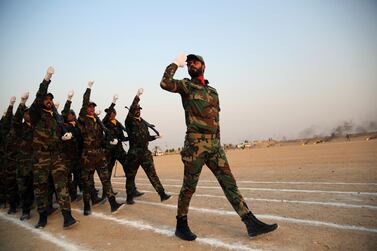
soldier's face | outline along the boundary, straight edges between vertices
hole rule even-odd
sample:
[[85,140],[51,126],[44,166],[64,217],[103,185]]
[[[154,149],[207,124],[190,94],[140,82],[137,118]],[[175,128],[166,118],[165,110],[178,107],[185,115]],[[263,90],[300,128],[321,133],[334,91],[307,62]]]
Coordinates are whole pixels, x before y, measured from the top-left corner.
[[51,96],[46,96],[44,99],[43,104],[46,109],[51,109],[53,104],[53,100],[52,100]]
[[116,117],[116,113],[115,112],[111,112],[110,117],[111,120],[114,120]]
[[88,106],[87,110],[87,114],[91,116],[93,116],[95,112],[95,107],[93,105],[89,105],[91,106]]
[[75,121],[76,117],[74,114],[70,113],[69,113],[67,117],[68,122],[70,122]]
[[30,123],[30,117],[29,112],[25,112],[23,117],[25,122]]
[[135,117],[140,117],[141,114],[140,109],[137,109],[135,112]]
[[187,62],[188,72],[191,77],[194,78],[198,77],[204,74],[205,65],[204,65],[199,61],[194,59]]

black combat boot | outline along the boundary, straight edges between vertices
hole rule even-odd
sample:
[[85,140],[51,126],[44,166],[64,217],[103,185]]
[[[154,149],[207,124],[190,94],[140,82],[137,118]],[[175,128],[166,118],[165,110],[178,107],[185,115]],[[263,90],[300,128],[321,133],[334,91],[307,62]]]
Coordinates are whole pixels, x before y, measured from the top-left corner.
[[0,208],[6,208],[6,201],[4,199],[0,199]]
[[73,217],[71,213],[71,211],[66,210],[62,210],[62,213],[64,220],[63,228],[66,229],[72,228],[74,226],[78,224],[78,220],[77,222]]
[[7,213],[10,214],[15,214],[17,211],[17,203],[13,202],[15,203],[11,203],[9,209]]
[[242,216],[242,220],[245,224],[248,232],[248,234],[250,237],[254,237],[258,235],[264,234],[275,230],[279,227],[278,226],[277,224],[267,224],[257,219],[252,212],[250,212],[243,217]]
[[162,202],[169,199],[171,196],[170,194],[166,194],[165,191],[160,192],[159,194],[161,201]]
[[21,221],[28,220],[31,218],[30,214],[30,210],[28,209],[23,209],[22,212],[22,214],[20,218]]
[[131,205],[136,203],[135,202],[134,199],[133,201],[134,195],[133,194],[127,194],[127,201],[126,199],[127,204]]
[[112,214],[116,214],[120,209],[124,207],[124,205],[122,202],[121,204],[117,203],[117,202],[114,196],[110,197],[109,196],[109,200],[108,198],[111,208],[111,212]]
[[44,211],[39,213],[39,218],[38,222],[35,226],[35,228],[39,228],[41,229],[45,227],[47,223],[47,211]]
[[176,216],[177,222],[175,234],[178,237],[183,240],[192,241],[196,239],[198,237],[193,233],[192,233],[188,225],[187,218],[187,216]]
[[91,214],[91,207],[89,201],[85,201],[87,202],[84,202],[84,213],[83,211],[84,216],[87,216]]
[[133,197],[139,197],[145,194],[146,193],[138,191],[135,187],[135,191],[134,189],[132,196],[133,194]]

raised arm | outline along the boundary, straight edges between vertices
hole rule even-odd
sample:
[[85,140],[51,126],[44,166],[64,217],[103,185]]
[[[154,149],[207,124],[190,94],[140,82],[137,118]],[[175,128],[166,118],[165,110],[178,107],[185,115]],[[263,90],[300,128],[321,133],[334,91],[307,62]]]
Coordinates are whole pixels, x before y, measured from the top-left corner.
[[129,111],[125,121],[126,124],[134,115],[137,107],[140,100],[140,96],[142,95],[144,91],[143,88],[140,88],[137,93],[133,100],[133,101],[129,109]]
[[9,132],[9,131],[11,127],[13,116],[13,107],[16,100],[16,97],[14,96],[12,96],[10,100],[10,101],[9,105],[5,114],[2,118],[1,122],[1,133],[5,135],[1,135],[4,136]]
[[65,121],[66,119],[67,121],[67,117],[71,107],[72,101],[71,101],[74,94],[74,91],[72,90],[68,93],[67,100],[63,109],[61,113]]
[[13,119],[13,126],[16,132],[16,133],[19,137],[22,136],[22,122],[25,110],[26,110],[26,106],[25,104],[29,96],[29,93],[27,92],[22,95],[20,104],[19,105],[17,110]]
[[91,89],[94,83],[94,81],[89,81],[88,84],[88,86],[83,96],[83,102],[82,107],[80,111],[80,116],[85,116],[87,113],[87,108],[89,104],[90,101]]
[[185,54],[180,54],[175,60],[175,61],[168,66],[166,68],[161,81],[160,84],[161,88],[170,92],[179,93],[183,94],[188,93],[188,88],[187,81],[185,80],[177,80],[173,78],[176,71],[177,71],[178,67],[184,67],[187,58]]

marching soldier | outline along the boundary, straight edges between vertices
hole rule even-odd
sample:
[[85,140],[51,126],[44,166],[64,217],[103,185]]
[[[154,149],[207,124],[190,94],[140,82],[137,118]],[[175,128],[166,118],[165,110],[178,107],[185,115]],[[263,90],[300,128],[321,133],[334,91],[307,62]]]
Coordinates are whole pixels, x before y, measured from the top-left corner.
[[[184,147],[181,152],[182,160],[184,164],[184,178],[178,201],[177,220],[175,235],[184,240],[195,240],[197,236],[191,231],[188,225],[187,218],[190,200],[196,188],[203,165],[206,164],[216,177],[220,184],[228,200],[239,215],[246,226],[249,236],[251,237],[270,232],[278,228],[277,224],[268,225],[258,220],[248,208],[242,196],[239,191],[235,180],[233,176],[224,151],[220,143],[219,111],[220,112],[218,93],[215,88],[209,86],[208,80],[204,79],[205,62],[201,56],[192,54],[188,55],[181,54],[166,69],[160,84],[161,88],[170,92],[179,93],[181,97],[185,115],[187,129]],[[182,80],[177,80],[173,78],[178,67],[184,67],[186,62],[191,79],[186,78]]]
[[2,120],[2,133],[1,131],[3,141],[1,146],[2,150],[2,161],[1,165],[2,173],[1,181],[3,186],[4,206],[8,201],[9,207],[8,214],[15,214],[18,202],[18,193],[16,177],[17,159],[17,142],[15,130],[14,131],[12,120],[13,122],[13,109],[16,99],[13,95],[10,100],[10,104],[9,105],[6,113]]
[[78,223],[72,216],[69,195],[67,189],[67,171],[62,158],[61,151],[61,140],[68,140],[72,137],[71,133],[63,133],[61,125],[62,122],[54,106],[53,101],[54,96],[47,92],[54,71],[53,67],[49,67],[45,77],[41,83],[35,99],[29,110],[29,113],[33,127],[33,148],[35,156],[35,161],[33,165],[34,185],[37,204],[39,215],[39,220],[35,228],[43,228],[47,225],[48,194],[49,174],[51,174],[55,188],[59,205],[64,219],[64,228],[72,227]]
[[72,139],[63,142],[63,152],[65,163],[67,167],[68,190],[72,201],[79,199],[77,191],[77,187],[81,187],[81,173],[82,169],[81,164],[81,158],[83,143],[83,141],[74,110],[71,109],[72,99],[74,92],[73,90],[68,93],[68,96],[64,108],[62,111],[62,115],[64,119],[65,128],[68,132],[72,133]]
[[[90,190],[93,185],[91,178],[96,170],[101,181],[102,185],[111,207],[111,212],[114,214],[125,205],[124,204],[118,204],[112,191],[112,186],[109,177],[106,158],[105,147],[106,144],[104,132],[106,129],[99,118],[95,114],[96,103],[90,101],[91,88],[94,82],[95,81],[89,81],[88,86],[83,97],[83,104],[79,116],[79,123],[83,139],[83,148],[82,161],[83,165],[82,172],[83,192],[84,208],[84,215],[91,215],[91,210],[90,201],[91,197]],[[116,138],[109,143],[115,145],[118,143]],[[92,202],[95,202],[92,195]]]
[[134,204],[134,201],[135,177],[140,164],[147,175],[147,176],[154,188],[160,196],[161,202],[168,199],[172,196],[166,193],[157,175],[154,165],[152,154],[148,149],[149,141],[153,141],[161,136],[150,136],[147,123],[141,118],[140,110],[142,109],[138,103],[143,92],[143,89],[139,89],[130,108],[125,121],[126,130],[129,138],[130,147],[127,156],[127,165],[128,171],[126,174],[127,178],[126,182],[127,200],[127,204]]
[[32,205],[34,201],[33,174],[33,153],[34,153],[32,145],[33,141],[33,128],[31,122],[29,111],[25,104],[29,96],[29,93],[25,93],[21,98],[20,104],[15,114],[13,122],[14,126],[17,136],[19,144],[18,149],[18,164],[16,172],[17,181],[22,207],[22,214],[19,220],[26,220],[30,219],[30,213]]

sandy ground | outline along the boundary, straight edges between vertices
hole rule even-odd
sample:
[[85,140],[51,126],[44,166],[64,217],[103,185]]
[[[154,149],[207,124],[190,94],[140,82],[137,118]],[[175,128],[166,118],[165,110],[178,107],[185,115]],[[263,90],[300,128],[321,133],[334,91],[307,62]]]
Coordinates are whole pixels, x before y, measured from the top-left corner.
[[[227,250],[377,250],[377,140],[368,141],[354,140],[350,142],[336,142],[314,145],[291,145],[245,150],[229,150],[227,155],[241,192],[252,210],[264,221],[279,223],[279,229],[271,234],[251,239],[247,237],[245,227],[228,203],[212,173],[204,166],[196,194],[192,200],[189,215],[190,228],[200,237],[195,242],[184,242],[174,236],[177,195],[180,189],[183,171],[180,155],[174,155],[155,157],[156,169],[167,191],[174,195],[171,199],[162,203],[141,168],[138,174],[137,187],[147,193],[138,199],[135,205],[127,206],[116,215],[111,215],[108,203],[94,208],[91,216],[85,218],[82,214],[82,201],[72,203],[73,214],[81,222],[77,227],[69,230],[62,230],[62,218],[59,213],[51,216],[45,229],[36,231],[33,227],[37,220],[37,213],[33,210],[33,217],[27,222],[18,221],[19,213],[15,216],[8,216],[5,210],[0,210],[0,250]],[[112,178],[114,190],[120,192],[117,196],[119,201],[125,200],[124,181],[120,166],[117,167],[117,177]]]

